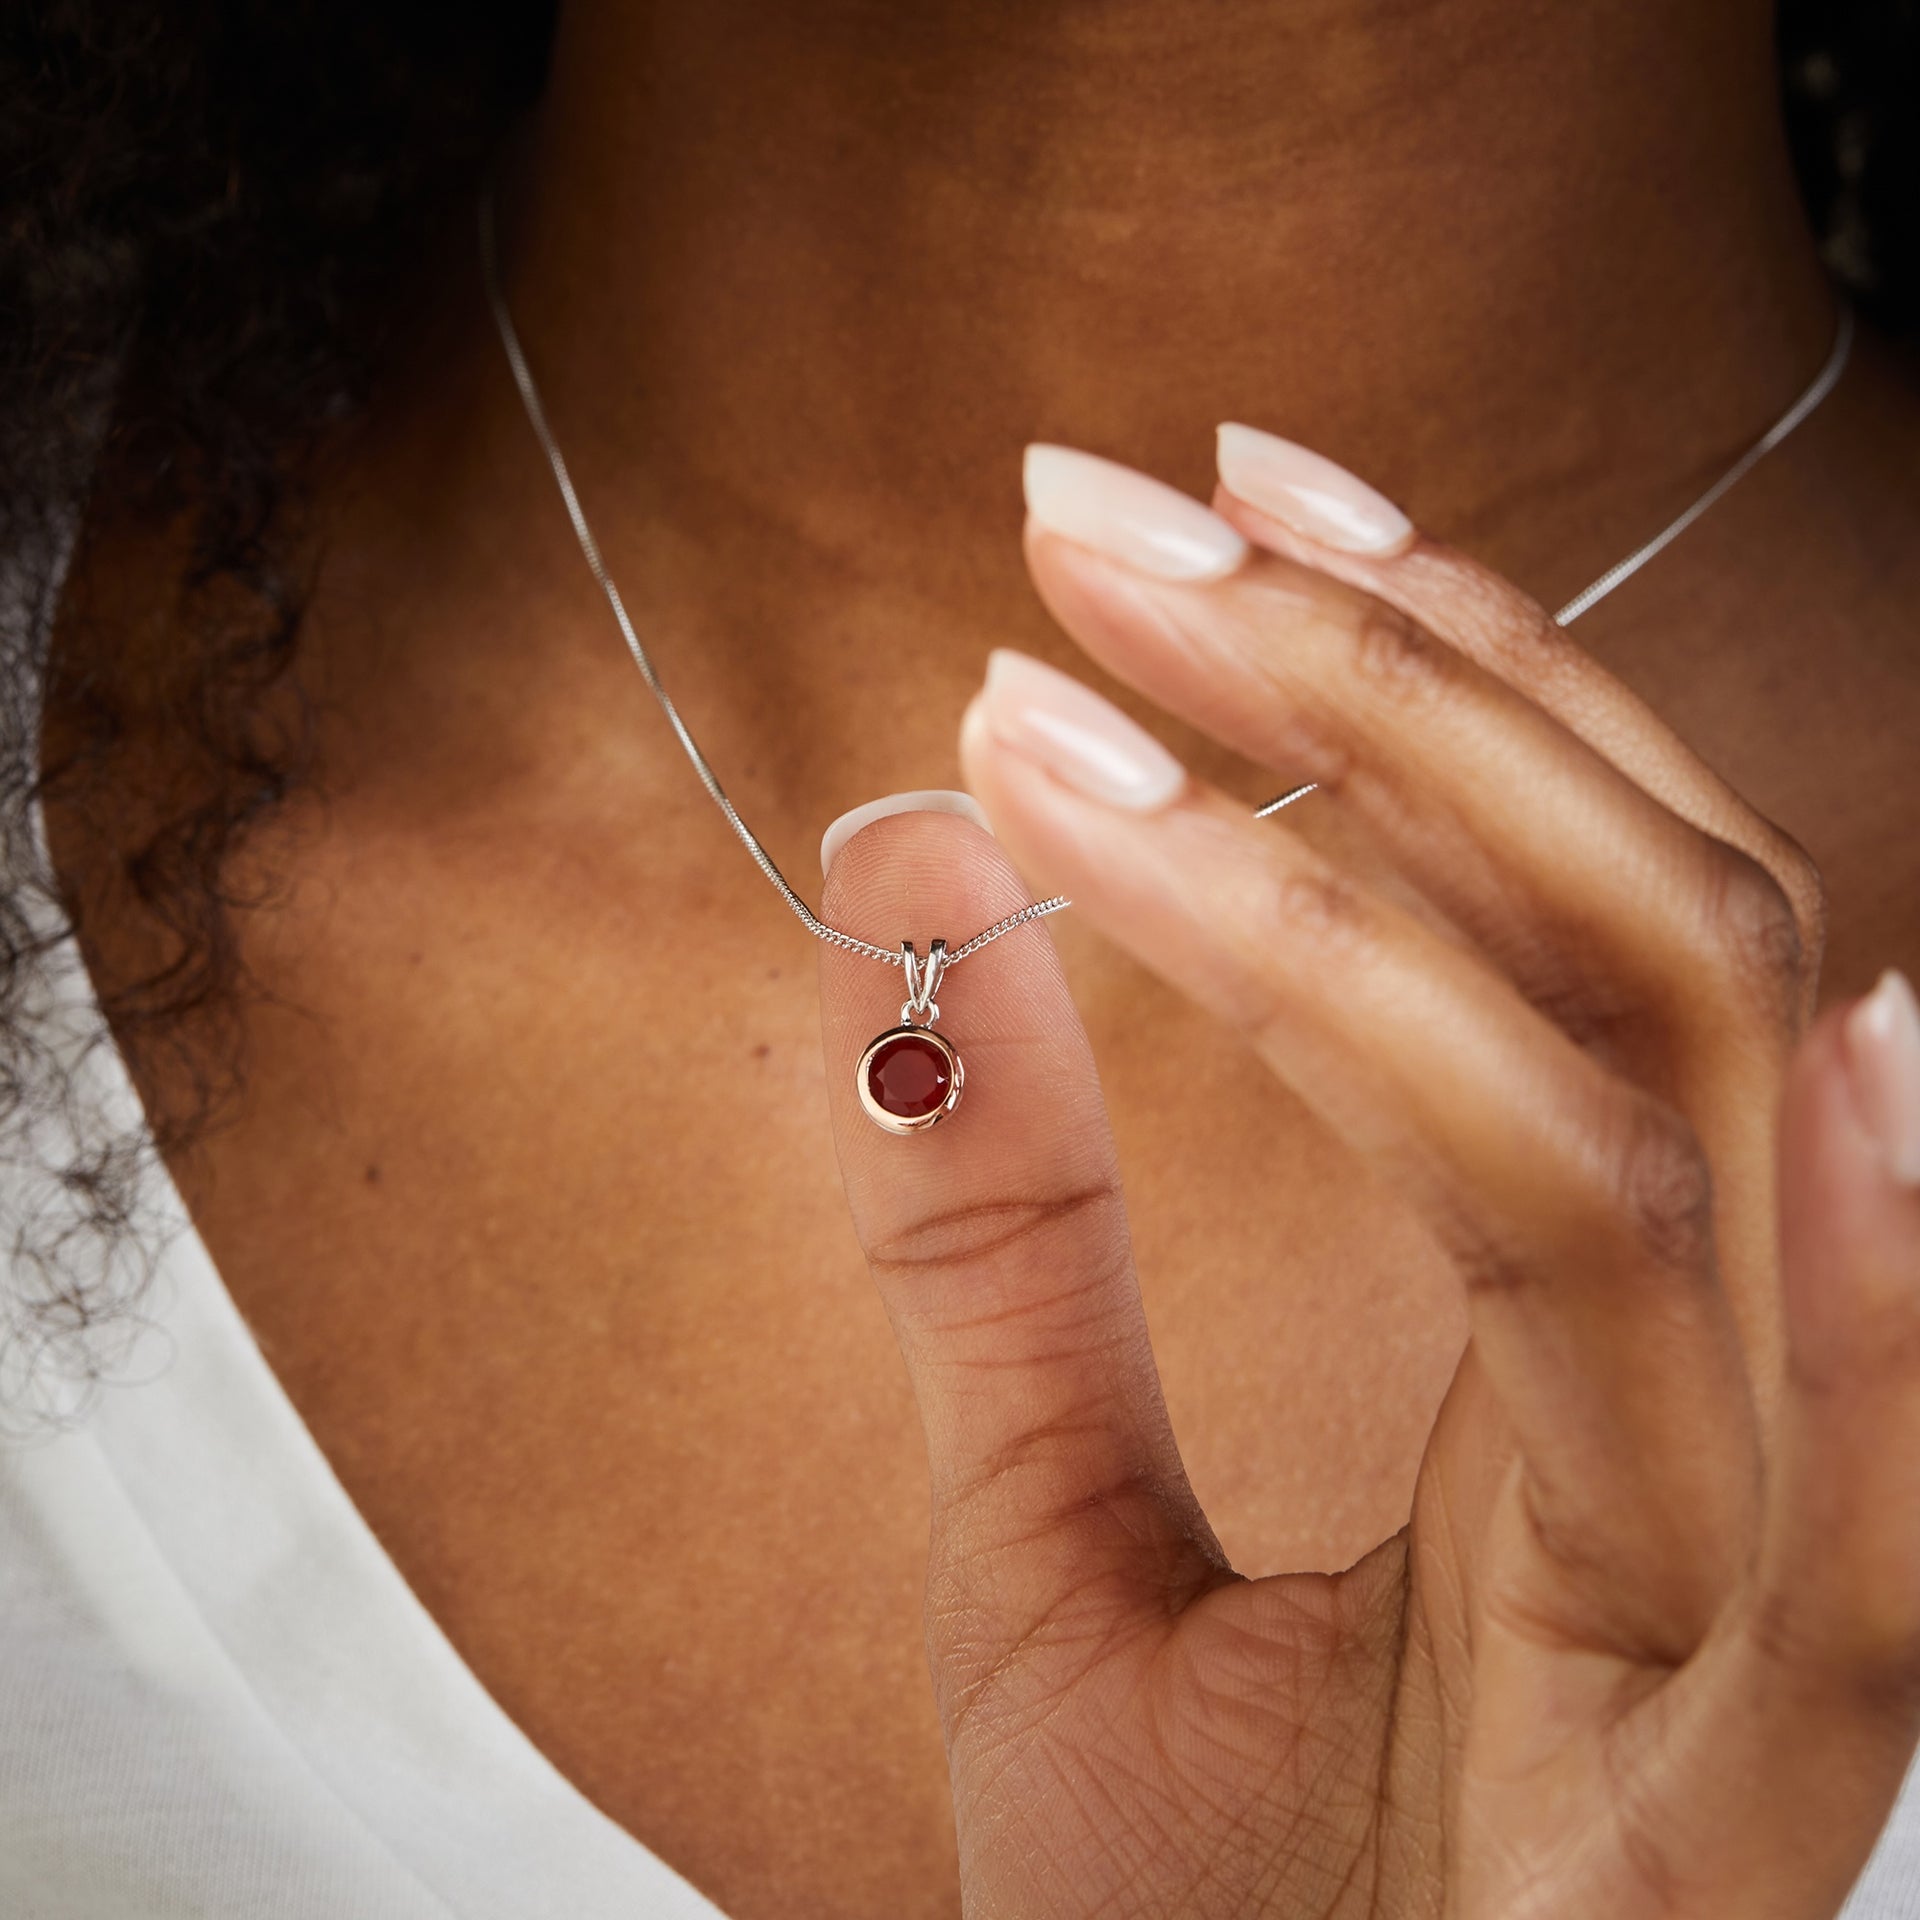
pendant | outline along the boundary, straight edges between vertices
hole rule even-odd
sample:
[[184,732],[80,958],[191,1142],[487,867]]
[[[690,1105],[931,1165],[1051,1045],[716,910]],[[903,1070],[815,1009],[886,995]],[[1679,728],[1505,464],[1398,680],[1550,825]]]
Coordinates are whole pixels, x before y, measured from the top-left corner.
[[862,1053],[856,1071],[857,1090],[864,1110],[874,1123],[892,1134],[911,1134],[930,1128],[959,1105],[965,1073],[958,1049],[933,1029],[941,1011],[933,997],[947,964],[945,941],[936,939],[923,965],[911,941],[902,944],[902,956],[909,996],[901,1008],[900,1024],[874,1038]]

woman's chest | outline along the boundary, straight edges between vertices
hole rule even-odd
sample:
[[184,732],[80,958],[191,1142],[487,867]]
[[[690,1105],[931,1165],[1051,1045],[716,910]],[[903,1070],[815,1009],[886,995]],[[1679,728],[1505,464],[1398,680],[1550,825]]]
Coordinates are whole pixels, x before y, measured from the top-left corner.
[[[733,1913],[948,1914],[954,1902],[944,1770],[920,1643],[926,1503],[918,1426],[895,1350],[847,1224],[826,1128],[810,953],[803,942],[711,934],[699,966],[547,922],[456,924],[419,897],[410,914],[376,911],[366,889],[283,984],[292,1011],[255,1020],[245,1122],[205,1144],[181,1175],[206,1240],[283,1383],[380,1540],[483,1682],[573,1782]],[[1064,929],[1121,1139],[1145,1289],[1177,1430],[1226,1545],[1248,1567],[1345,1563],[1401,1521],[1418,1452],[1460,1339],[1451,1289],[1419,1233],[1225,1036]],[[898,981],[875,968],[875,1028],[894,1018]],[[946,1015],[964,1040],[964,997]]]

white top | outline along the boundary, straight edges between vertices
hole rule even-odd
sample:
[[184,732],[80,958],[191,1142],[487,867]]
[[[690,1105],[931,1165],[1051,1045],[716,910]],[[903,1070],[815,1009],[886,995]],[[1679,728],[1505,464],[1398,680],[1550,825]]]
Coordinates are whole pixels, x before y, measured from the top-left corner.
[[[717,1920],[719,1910],[570,1786],[486,1693],[386,1557],[273,1376],[157,1162],[151,1183],[162,1230],[173,1230],[141,1308],[148,1325],[124,1367],[77,1423],[0,1447],[0,1914],[18,1920]],[[115,1128],[141,1123],[121,1058],[103,1046],[76,1058],[99,1013],[72,946],[65,947],[36,1018]],[[32,1176],[0,1166],[0,1197],[13,1217]]]
[[[30,1920],[717,1920],[717,1909],[568,1785],[491,1699],[401,1579],[281,1390],[156,1161],[156,1207],[171,1233],[143,1306],[148,1323],[124,1373],[79,1420],[26,1444],[0,1444],[0,1915]],[[87,977],[70,944],[55,954],[35,1021],[114,1127],[140,1126],[137,1098],[112,1046],[83,1046],[101,1022]],[[1847,1920],[1920,1920],[1920,1793],[1911,1782]],[[0,1165],[0,1202],[30,1201],[30,1169]]]

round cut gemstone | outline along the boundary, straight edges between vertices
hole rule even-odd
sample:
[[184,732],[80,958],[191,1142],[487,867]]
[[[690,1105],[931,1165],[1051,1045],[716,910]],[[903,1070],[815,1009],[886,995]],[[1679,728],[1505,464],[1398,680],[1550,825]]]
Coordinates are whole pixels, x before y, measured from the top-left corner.
[[867,1067],[868,1086],[876,1103],[887,1112],[904,1119],[920,1118],[940,1108],[948,1097],[953,1079],[947,1056],[938,1044],[917,1032],[907,1032],[890,1039],[874,1053]]

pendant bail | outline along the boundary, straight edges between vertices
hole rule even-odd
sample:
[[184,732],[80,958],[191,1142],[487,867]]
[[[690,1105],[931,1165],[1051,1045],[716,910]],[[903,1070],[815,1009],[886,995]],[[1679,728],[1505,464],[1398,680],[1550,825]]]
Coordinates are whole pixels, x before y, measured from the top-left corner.
[[913,942],[904,940],[901,947],[902,961],[909,997],[902,1007],[900,1019],[903,1026],[931,1025],[939,1020],[940,1010],[934,997],[948,963],[947,944],[944,939],[935,939],[924,962],[920,960]]

